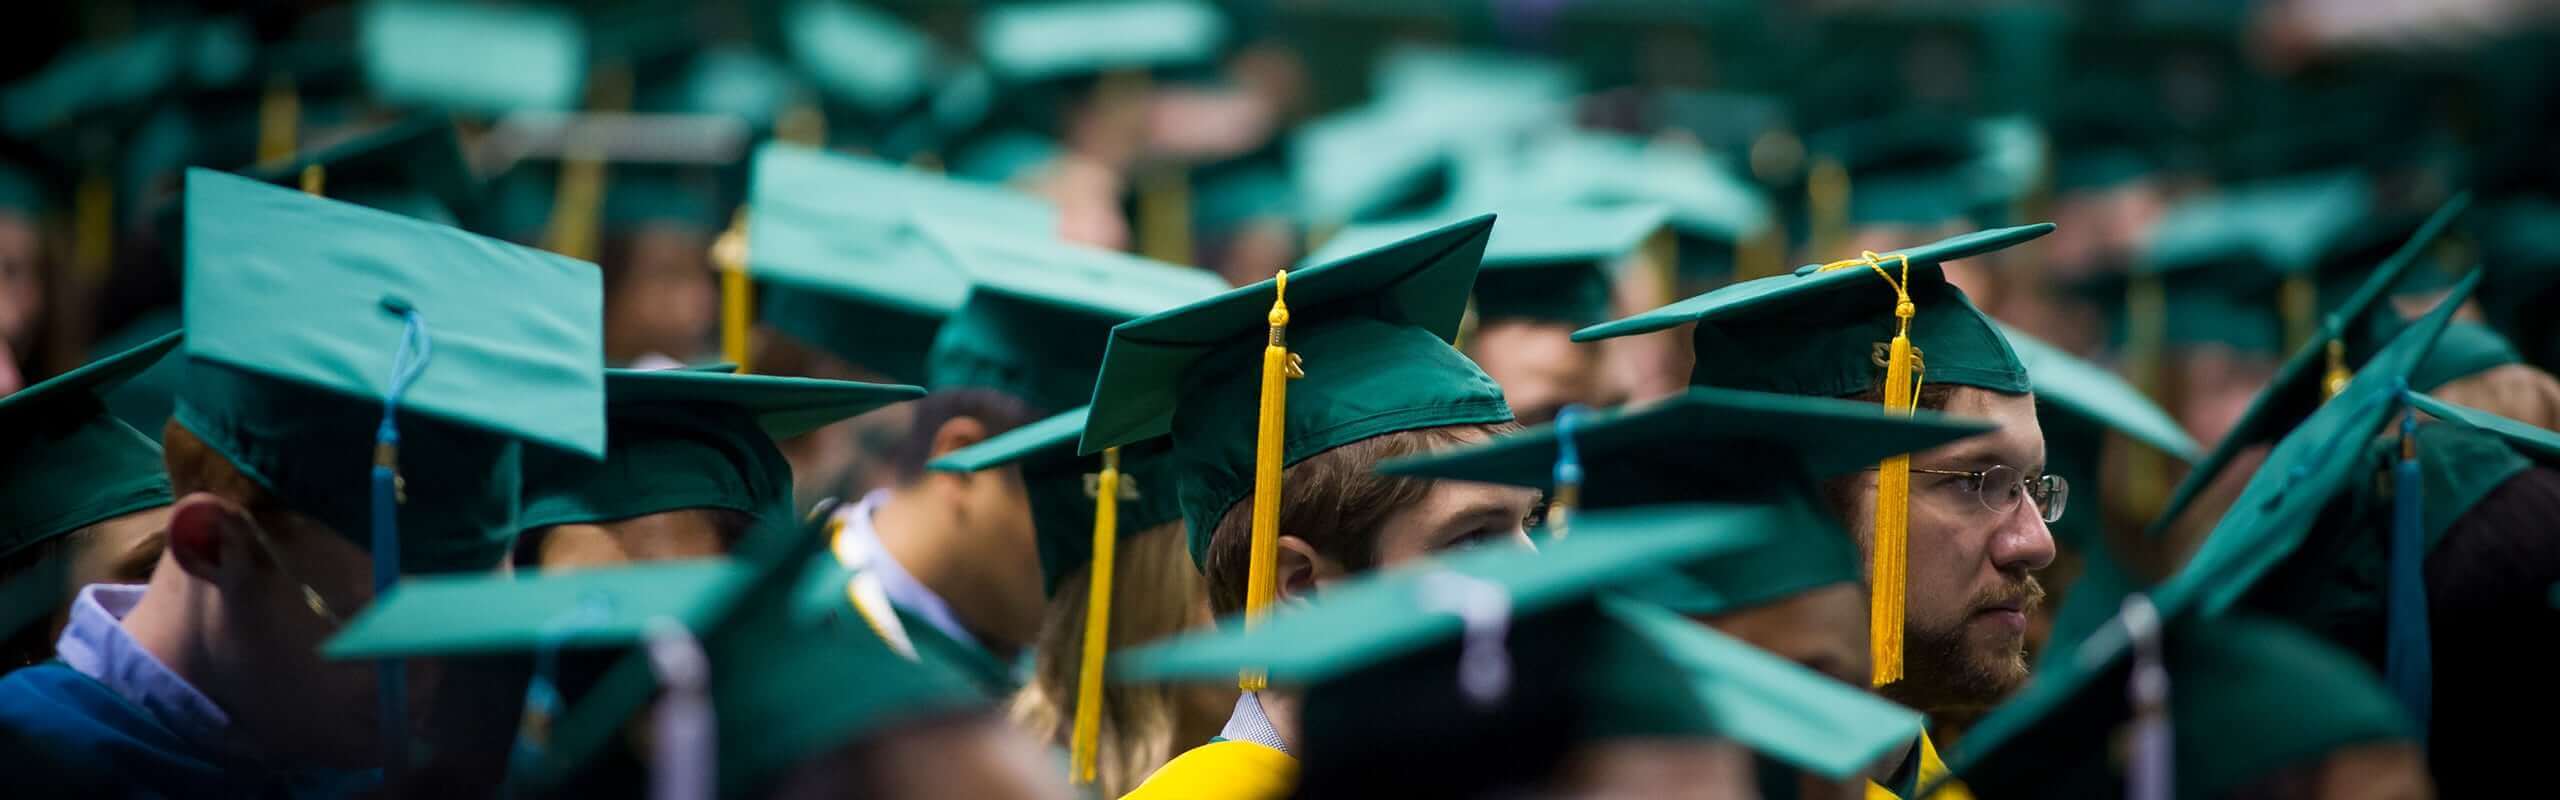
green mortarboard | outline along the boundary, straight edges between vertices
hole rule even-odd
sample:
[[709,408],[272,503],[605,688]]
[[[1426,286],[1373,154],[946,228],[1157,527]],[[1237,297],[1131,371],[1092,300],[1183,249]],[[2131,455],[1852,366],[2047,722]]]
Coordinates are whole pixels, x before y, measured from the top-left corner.
[[978,53],[998,79],[1016,84],[1092,75],[1127,69],[1148,69],[1205,62],[1214,58],[1226,36],[1226,22],[1215,5],[1193,0],[1089,0],[1078,2],[996,5],[979,15],[976,43]]
[[[1087,409],[1079,407],[987,439],[975,445],[950,452],[927,465],[934,470],[969,472],[1019,465],[1029,493],[1045,591],[1054,596],[1062,580],[1091,560],[1096,494],[1095,474],[1103,467],[1101,456],[1077,454],[1076,445],[1087,421]],[[1117,528],[1123,532],[1135,532],[1182,519],[1164,440],[1158,439],[1122,447]]]
[[1883,346],[1896,335],[1896,291],[1878,270],[1904,280],[1915,312],[1910,325],[1910,343],[1926,364],[1919,378],[1927,383],[1966,385],[2012,394],[2029,391],[2028,373],[1994,324],[1943,276],[1943,263],[2001,250],[2052,231],[2050,222],[1981,231],[1884,254],[1875,268],[1861,260],[1800,267],[1791,274],[1745,281],[1648,312],[1577,331],[1576,342],[1653,332],[1695,321],[1696,364],[1690,377],[1693,385],[1831,397],[1857,396],[1884,384]]
[[[157,443],[172,412],[177,394],[184,381],[184,359],[162,359],[125,379],[101,396],[109,414]],[[181,311],[176,305],[171,305],[145,312],[115,331],[99,338],[93,345],[90,357],[102,360],[146,345],[181,329]]]
[[[1773,221],[1769,205],[1758,189],[1711,160],[1704,151],[1652,144],[1631,137],[1588,133],[1574,133],[1544,138],[1523,155],[1516,190],[1528,195],[1569,202],[1600,205],[1643,203],[1668,207],[1672,226],[1691,241],[1728,246],[1760,235]],[[1694,260],[1685,250],[1698,249],[1697,256],[1716,255],[1717,247],[1684,248],[1683,263]]]
[[587,33],[576,17],[564,9],[525,5],[452,4],[417,0],[372,0],[359,15],[358,35],[367,82],[384,101],[400,105],[421,105],[471,114],[491,114],[520,109],[568,110],[581,104],[588,64]]
[[1847,221],[1851,224],[1901,224],[1931,227],[1954,221],[1967,221],[1987,197],[1982,180],[1988,158],[1982,122],[1968,118],[1936,114],[1911,113],[1870,119],[1813,134],[1806,143],[1814,158],[1836,164],[1848,174]]
[[1371,77],[1371,94],[1391,104],[1422,100],[1434,102],[1453,97],[1491,107],[1530,105],[1563,106],[1579,91],[1579,80],[1569,65],[1521,53],[1483,50],[1464,50],[1424,45],[1394,46],[1380,56]]
[[[0,460],[10,478],[0,480],[0,505],[11,522],[0,534],[0,557],[7,557],[37,544],[116,517],[169,504],[173,495],[156,441],[119,422],[104,405],[105,394],[158,361],[179,344],[180,334],[170,333],[140,347],[101,359],[0,398]],[[53,613],[68,588],[70,553],[60,551],[0,580],[0,631],[18,631],[30,621]]]
[[753,169],[747,234],[749,270],[765,289],[760,314],[773,327],[852,363],[901,380],[921,381],[928,351],[942,321],[967,298],[968,274],[917,225],[920,221],[978,225],[1023,236],[1056,230],[1056,211],[1036,198],[995,187],[975,185],[875,161],[778,143],[759,148]]
[[606,196],[601,216],[605,229],[612,231],[631,231],[653,225],[669,225],[705,233],[714,232],[727,224],[730,209],[724,205],[720,176],[714,170],[696,165],[650,164],[616,164],[606,180]]
[[[2159,720],[2168,752],[2156,754],[2172,774],[2150,774],[2168,798],[2224,798],[2290,768],[2306,767],[2346,746],[2415,740],[2410,721],[2366,667],[2347,654],[2286,624],[2244,616],[2211,617],[2160,608],[2170,619],[2158,635],[2156,667],[2165,684]],[[2146,761],[2120,748],[2142,749],[2144,723],[2126,688],[2143,682],[2134,642],[2115,627],[2068,664],[2047,663],[2027,687],[1972,729],[1955,756],[1952,774],[1977,796],[2131,797],[2126,773]]]
[[1065,149],[1054,138],[1025,130],[1010,129],[989,133],[975,138],[953,155],[949,168],[952,175],[969,180],[993,184],[1008,184],[1054,162]]
[[969,283],[967,297],[940,327],[927,358],[927,386],[937,391],[961,388],[996,389],[1023,400],[1043,414],[1082,405],[1091,398],[1094,372],[1100,368],[1113,325],[1219,293],[1228,285],[1214,273],[1071,243],[989,230],[927,223],[924,228],[929,239],[959,264]]
[[[1552,421],[1489,441],[1382,463],[1379,474],[1534,487],[1559,497],[1558,462],[1568,440],[1581,478],[1574,494],[1580,507],[1602,509],[1700,501],[1763,503],[1788,516],[1785,532],[1725,557],[1693,561],[1677,574],[1646,579],[1633,593],[1642,599],[1688,615],[1718,614],[1757,606],[1821,586],[1860,581],[1857,544],[1821,502],[1819,481],[1868,467],[1887,456],[1916,452],[1990,431],[1987,424],[1933,413],[1898,416],[1873,403],[1695,387],[1655,404],[1573,421],[1570,434]],[[1571,533],[1583,535],[1577,513]]]
[[838,0],[793,0],[783,5],[781,29],[787,50],[811,82],[834,97],[873,115],[889,114],[916,101],[933,76],[940,53],[932,40],[894,15],[860,4]]
[[[1638,205],[1613,208],[1552,207],[1529,210],[1506,208],[1487,245],[1474,291],[1477,314],[1482,320],[1525,319],[1581,326],[1603,322],[1609,315],[1615,278],[1624,259],[1664,226],[1669,216],[1663,207]],[[1324,263],[1433,229],[1446,220],[1362,225],[1344,229],[1306,260],[1310,263]]]
[[[1268,668],[1273,684],[1311,687],[1304,748],[1312,771],[1317,760],[1357,762],[1359,753],[1462,735],[1472,726],[1513,726],[1528,721],[1498,708],[1522,699],[1534,704],[1566,692],[1570,731],[1498,731],[1497,736],[1547,733],[1565,742],[1614,737],[1723,737],[1836,778],[1852,774],[1917,734],[1917,715],[1658,609],[1601,598],[1622,581],[1660,566],[1731,554],[1789,523],[1784,514],[1759,506],[1671,505],[1591,513],[1579,519],[1576,536],[1539,548],[1488,548],[1372,573],[1323,588],[1309,603],[1272,614],[1251,630],[1232,625],[1196,632],[1120,655],[1113,679],[1124,682],[1212,680],[1248,667]],[[1512,679],[1468,703],[1455,664],[1469,647],[1498,656]],[[1487,608],[1500,610],[1505,632],[1497,641],[1469,634]],[[1438,731],[1438,737],[1399,736],[1397,721]]]
[[53,128],[104,115],[149,108],[172,93],[195,87],[218,86],[236,81],[250,64],[249,32],[237,19],[159,25],[108,41],[71,48],[40,71],[0,91],[0,126],[14,136],[32,136]]
[[691,508],[718,508],[754,514],[762,526],[794,523],[791,468],[774,442],[877,408],[922,395],[913,387],[806,378],[731,374],[686,370],[608,370],[606,377],[608,448],[601,464],[536,454],[528,458],[520,527],[528,529],[561,524],[602,522]]
[[713,45],[675,60],[665,75],[643,74],[633,104],[637,111],[721,115],[743,120],[754,130],[771,131],[778,118],[805,94],[797,75],[777,60],[752,47],[730,44]]
[[[2394,253],[2377,265],[2357,290],[2322,316],[2310,340],[2302,344],[2280,367],[2231,428],[2177,486],[2163,512],[2148,526],[2146,533],[2155,538],[2162,535],[2220,472],[2245,449],[2280,438],[2323,405],[2329,382],[2369,354],[2380,350],[2386,338],[2406,329],[2386,299],[2420,257],[2468,208],[2468,196],[2459,196],[2445,204]],[[2392,318],[2392,325],[2377,325],[2384,318]]]
[[[1496,384],[1451,345],[1493,222],[1488,215],[1287,276],[1286,342],[1289,358],[1303,360],[1303,377],[1289,380],[1278,462],[1284,467],[1348,443],[1419,428],[1507,422],[1512,418]],[[1180,499],[1195,562],[1204,562],[1209,537],[1229,508],[1246,498],[1255,482],[1258,416],[1266,347],[1279,335],[1269,325],[1282,291],[1268,280],[1120,325],[1112,331],[1081,446],[1086,453],[1169,434]]]
[[1308,121],[1291,132],[1288,144],[1294,194],[1298,199],[1297,216],[1319,226],[1338,225],[1422,206],[1438,188],[1433,179],[1443,177],[1448,151],[1437,129],[1447,124],[1396,106],[1373,103]]
[[446,225],[477,219],[480,209],[478,181],[465,161],[451,121],[444,116],[430,114],[397,123],[339,143],[295,153],[289,160],[251,166],[242,175],[289,188],[299,188],[305,168],[320,167],[320,195]]
[[2074,491],[2078,512],[2068,511],[2049,526],[2057,541],[2083,557],[2083,570],[2058,611],[2049,642],[2077,643],[2115,613],[2125,593],[2137,587],[2135,573],[2119,562],[2105,539],[2107,485],[2099,474],[2109,431],[2188,464],[2201,457],[2201,449],[2174,418],[2117,375],[2003,324],[2001,331],[2032,377],[2039,426],[2046,440],[2045,473],[2062,477]]
[[[2374,226],[2372,193],[2359,175],[2326,173],[2261,183],[2186,202],[2170,209],[2153,227],[2145,253],[2135,267],[2137,278],[2158,280],[2165,316],[2157,324],[2164,345],[2221,343],[2252,352],[2282,353],[2298,316],[2335,306],[2374,260],[2346,257],[2353,243],[2385,235],[2397,238],[2410,229]],[[2108,295],[2101,304],[2115,308],[2121,281],[2105,280],[2091,288]],[[2132,337],[2132,321],[2127,319],[2125,336]]]
[[[399,553],[374,557],[417,573],[482,569],[499,563],[516,533],[520,442],[598,458],[605,446],[599,278],[590,265],[415,220],[199,168],[186,175],[186,381],[174,418],[248,477],[360,546],[373,548],[367,467],[392,454],[406,499],[397,517]],[[396,421],[399,438],[377,449],[375,440]]]
[[444,657],[533,652],[542,648],[567,649],[632,646],[643,640],[648,626],[661,618],[673,620],[694,631],[704,630],[726,602],[746,590],[752,570],[728,557],[658,562],[642,562],[552,573],[503,575],[467,574],[426,576],[404,581],[364,610],[324,646],[322,654],[334,659],[366,659],[386,657]]

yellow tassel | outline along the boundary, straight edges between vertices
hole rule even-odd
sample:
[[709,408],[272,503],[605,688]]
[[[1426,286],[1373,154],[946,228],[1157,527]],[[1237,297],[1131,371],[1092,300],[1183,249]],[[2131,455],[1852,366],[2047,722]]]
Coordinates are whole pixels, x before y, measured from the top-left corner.
[[1835,159],[1821,158],[1814,163],[1807,176],[1807,200],[1810,242],[1815,252],[1829,252],[1844,246],[1848,236],[1851,183],[1847,168]]
[[94,287],[100,285],[112,270],[114,234],[114,183],[102,172],[92,172],[85,175],[74,191],[74,217],[73,258],[74,272],[84,286]]
[[[2159,274],[2144,270],[2135,270],[2128,284],[2126,297],[2127,319],[2126,363],[2136,388],[2155,401],[2166,402],[2166,330],[2167,325],[2165,289]],[[2126,509],[2137,518],[2150,519],[2164,509],[2169,491],[2165,481],[2172,468],[2166,455],[2148,447],[2133,447],[2127,452]]]
[[2322,384],[2324,402],[2335,397],[2342,392],[2351,381],[2353,376],[2346,364],[2343,341],[2333,337],[2326,345],[2326,361],[2327,367]]
[[1098,479],[1086,619],[1071,746],[1071,781],[1088,786],[1096,781],[1104,667],[1108,646],[1116,547],[1116,515],[1119,498],[1119,450],[1115,447],[1103,451],[1103,467]]
[[734,216],[732,225],[715,241],[712,251],[713,262],[720,272],[722,305],[721,340],[724,359],[737,365],[736,374],[750,374],[750,327],[753,311],[752,284],[749,277],[745,211],[742,207]]
[[1667,224],[1647,239],[1645,248],[1659,286],[1659,296],[1654,302],[1661,305],[1675,302],[1684,296],[1682,289],[1677,235]]
[[259,122],[257,156],[259,164],[272,163],[291,158],[297,147],[299,124],[299,104],[294,82],[288,74],[278,74],[272,77],[261,100],[258,115]]
[[[1910,460],[1906,454],[1886,458],[1879,464],[1872,557],[1870,635],[1873,660],[1871,684],[1880,687],[1902,680],[1907,581],[1908,516]],[[1897,255],[1902,267],[1899,277],[1883,268],[1881,256],[1868,251],[1859,258],[1825,265],[1823,270],[1865,265],[1884,278],[1895,294],[1896,331],[1888,347],[1882,405],[1888,413],[1908,416],[1916,407],[1922,376],[1921,359],[1909,339],[1909,330],[1916,308],[1907,291],[1909,259]]]
[[325,172],[323,166],[318,164],[311,164],[306,166],[300,171],[299,178],[300,188],[304,193],[315,196],[323,196],[325,185]]
[[1156,260],[1173,264],[1193,264],[1194,245],[1191,234],[1191,199],[1188,178],[1179,168],[1167,166],[1149,170],[1141,174],[1138,200],[1139,212],[1141,253]]
[[2298,350],[2310,340],[2317,324],[2317,295],[2315,287],[2307,276],[2296,275],[2285,278],[2281,287],[2281,312],[2285,328],[2285,348],[2288,353]]
[[[1268,315],[1269,336],[1262,363],[1252,514],[1252,534],[1246,600],[1246,625],[1250,630],[1276,601],[1276,566],[1278,526],[1282,485],[1283,438],[1285,430],[1286,380],[1303,375],[1285,343],[1289,315],[1285,302],[1287,274],[1284,269],[1275,276],[1275,301]],[[1267,674],[1261,669],[1249,669],[1239,676],[1239,689],[1257,692],[1267,686]]]

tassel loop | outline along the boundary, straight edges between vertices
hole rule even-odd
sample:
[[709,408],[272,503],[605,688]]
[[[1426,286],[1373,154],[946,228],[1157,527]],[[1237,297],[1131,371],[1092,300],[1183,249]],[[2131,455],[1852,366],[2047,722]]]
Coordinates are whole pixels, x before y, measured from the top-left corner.
[[[1879,464],[1870,580],[1871,592],[1870,645],[1873,658],[1872,685],[1881,687],[1903,679],[1904,624],[1906,615],[1910,458],[1905,454],[1886,458]],[[1888,413],[1907,416],[1916,408],[1922,381],[1920,355],[1910,339],[1910,327],[1917,310],[1908,290],[1910,261],[1903,253],[1884,257],[1867,250],[1858,257],[1822,265],[1819,272],[1864,266],[1882,278],[1894,292],[1895,332],[1886,349],[1882,404]],[[1898,260],[1899,272],[1886,270],[1884,260]]]

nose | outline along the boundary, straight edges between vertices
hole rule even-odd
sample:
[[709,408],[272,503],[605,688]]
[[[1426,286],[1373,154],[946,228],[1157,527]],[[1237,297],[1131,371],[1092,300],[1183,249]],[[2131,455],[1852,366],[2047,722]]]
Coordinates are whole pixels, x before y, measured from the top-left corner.
[[2000,515],[2000,523],[1993,533],[1989,554],[1995,567],[2003,572],[2034,572],[2049,566],[2056,559],[2057,547],[2049,526],[2033,502],[2021,502],[2014,508]]

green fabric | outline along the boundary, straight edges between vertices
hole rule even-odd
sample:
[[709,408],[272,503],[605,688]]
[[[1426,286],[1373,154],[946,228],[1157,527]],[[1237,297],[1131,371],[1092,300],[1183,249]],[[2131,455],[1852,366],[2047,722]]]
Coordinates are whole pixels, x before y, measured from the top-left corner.
[[[1846,779],[1869,767],[1894,748],[1904,747],[1921,735],[1922,715],[1698,624],[1669,611],[1639,603],[1604,601],[1604,614],[1667,660],[1708,720],[1677,721],[1665,732],[1690,735],[1713,732],[1792,766],[1835,780]],[[1604,692],[1627,683],[1602,674],[1593,676]],[[1604,658],[1603,663],[1621,665],[1640,662]]]
[[832,154],[800,146],[772,142],[758,149],[753,168],[747,232],[750,272],[764,290],[759,317],[776,329],[855,364],[904,381],[922,381],[927,351],[944,318],[960,306],[969,291],[966,272],[916,224],[921,221],[970,224],[1026,236],[1057,229],[1057,211],[1035,198],[1002,189],[973,185],[868,159]]
[[[1896,335],[1895,294],[1875,269],[1862,263],[1825,272],[1810,264],[1791,273],[1739,283],[1660,308],[1575,332],[1576,342],[1653,332],[1695,321],[1692,385],[1830,397],[1854,396],[1882,386],[1881,349]],[[2004,249],[2052,231],[2050,222],[1981,231],[1883,255],[1883,270],[1902,280],[1902,256],[1908,258],[1908,292],[1916,310],[1910,324],[1910,341],[1923,360],[1925,383],[1966,385],[2017,395],[2030,389],[2028,373],[1994,323],[1943,277],[1942,263]]]
[[59,191],[35,169],[21,162],[0,157],[0,210],[19,212],[32,218],[41,216],[58,204],[55,198]]
[[326,658],[345,660],[397,657],[448,657],[535,652],[544,648],[575,649],[634,646],[642,642],[651,623],[669,618],[694,631],[705,630],[724,600],[745,590],[751,567],[726,558],[628,564],[543,574],[424,576],[399,583],[367,607],[321,649]]
[[[1857,545],[1822,503],[1818,485],[1822,479],[1862,469],[1887,456],[1924,450],[1987,431],[1982,424],[1927,412],[1899,418],[1871,403],[1693,387],[1683,394],[1639,409],[1600,413],[1596,419],[1576,420],[1572,439],[1583,469],[1582,507],[1600,509],[1701,501],[1766,503],[1785,518],[1784,534],[1726,557],[1696,561],[1676,571],[1647,576],[1630,587],[1631,595],[1687,615],[1719,614],[1765,604],[1818,587],[1860,580]],[[1552,494],[1561,436],[1553,422],[1489,441],[1379,464],[1379,474],[1534,487]],[[1737,462],[1732,453],[1753,454]]]
[[980,12],[975,39],[979,55],[1000,80],[1019,83],[1097,74],[1123,69],[1139,69],[1207,62],[1215,57],[1227,34],[1227,22],[1214,5],[1194,0],[1084,0],[1080,1],[997,5]]
[[2154,228],[2145,261],[2149,268],[2163,272],[2197,268],[2232,269],[2259,268],[2288,274],[2308,271],[2318,263],[2323,253],[2367,218],[2373,203],[2370,190],[2357,175],[2332,173],[2265,182],[2182,203],[2169,211]]
[[[1077,454],[1076,445],[1086,423],[1088,408],[1076,408],[945,454],[927,465],[934,470],[971,472],[1008,466],[1020,466],[1030,500],[1045,593],[1054,596],[1063,580],[1091,561],[1096,500],[1094,481],[1101,468],[1101,457]],[[1122,447],[1117,533],[1125,537],[1181,518],[1166,439],[1155,439]]]
[[129,35],[72,47],[36,73],[0,91],[0,126],[15,136],[30,137],[48,130],[120,111],[142,108],[172,93],[197,85],[220,85],[237,79],[246,66],[249,32],[236,19],[204,22],[155,25]]
[[[1483,216],[1288,276],[1288,348],[1303,359],[1305,377],[1288,382],[1282,461],[1286,466],[1343,445],[1386,434],[1422,428],[1510,421],[1499,387],[1450,345],[1493,220]],[[1216,522],[1249,493],[1253,471],[1262,360],[1275,288],[1268,280],[1117,326],[1113,330],[1080,446],[1086,453],[1169,434],[1178,490],[1195,562],[1202,561]]]
[[2480,300],[2490,322],[2519,348],[2527,362],[2546,371],[2560,370],[2560,319],[2546,312],[2560,288],[2560,248],[2547,233],[2560,227],[2560,203],[2549,199],[2531,198],[2511,200],[2486,208],[2474,228],[2480,245],[2480,262],[2486,277]]
[[753,130],[770,130],[783,112],[805,94],[798,76],[783,64],[752,47],[729,44],[713,44],[680,61],[681,67],[669,76],[645,78],[633,101],[636,111],[722,115],[745,121]]
[[903,607],[897,607],[896,614],[920,660],[946,668],[966,681],[982,698],[993,701],[1009,698],[1022,686],[1021,676],[1011,666],[981,646],[952,638],[928,620]]
[[[174,408],[175,397],[184,380],[184,359],[162,359],[105,393],[101,398],[109,413],[156,443]],[[106,334],[93,343],[90,358],[103,359],[144,346],[160,337],[180,330],[181,310],[173,305],[144,313],[114,332]]]
[[0,535],[0,557],[117,516],[168,504],[173,499],[157,443],[116,420],[103,405],[101,397],[160,360],[178,345],[182,334],[169,333],[143,346],[99,360],[0,398],[0,460],[10,478],[0,481],[0,515],[11,521]]
[[2473,376],[2501,366],[2523,363],[2515,347],[2493,329],[2479,323],[2457,322],[2448,327],[2425,359],[2411,375],[2411,386],[2414,391],[2429,392],[2460,379]]
[[[2170,617],[2163,644],[2170,696],[2168,714],[2173,727],[2174,797],[2220,798],[2284,769],[2305,766],[2344,747],[2385,742],[2414,742],[2414,726],[2367,666],[2326,643],[2280,623],[2244,617],[2208,617],[2191,613]],[[1976,796],[2119,796],[2123,790],[2123,729],[2133,716],[2126,696],[2133,658],[2121,628],[2110,628],[2102,649],[2073,663],[2044,668],[2022,693],[1998,707],[1966,736],[1950,767]]]
[[721,175],[698,166],[650,165],[623,164],[612,167],[606,179],[605,201],[601,210],[601,222],[609,234],[636,230],[655,225],[672,226],[712,235],[729,224],[731,209],[724,205]]
[[1263,667],[1275,686],[1305,686],[1332,681],[1379,662],[1459,637],[1465,627],[1455,613],[1434,610],[1426,595],[1437,573],[1451,573],[1495,585],[1508,597],[1509,617],[1520,619],[1594,597],[1620,581],[1662,566],[1733,553],[1766,537],[1782,515],[1760,506],[1691,504],[1590,512],[1576,522],[1578,535],[1539,547],[1484,547],[1441,556],[1415,567],[1378,570],[1325,586],[1310,602],[1277,610],[1249,628],[1228,617],[1219,624],[1114,655],[1111,675],[1115,682],[1231,681],[1240,668]]
[[600,458],[605,439],[599,278],[591,265],[383,212],[319,198],[226,174],[194,169],[187,177],[185,317],[188,373],[174,417],[244,474],[360,546],[371,546],[369,467],[385,394],[405,338],[400,306],[416,310],[427,347],[423,369],[400,398],[399,468],[409,500],[399,508],[402,569],[421,573],[486,568],[508,549],[515,534],[520,442]]
[[[1539,207],[1503,209],[1485,252],[1473,295],[1480,320],[1522,319],[1582,326],[1605,321],[1611,307],[1613,280],[1625,258],[1667,224],[1667,210],[1658,206],[1635,205],[1610,208]],[[1423,233],[1454,219],[1356,225],[1337,233],[1305,261],[1309,264],[1322,264]]]
[[1913,112],[1873,118],[1822,131],[1807,138],[1806,146],[1812,158],[1840,165],[1849,176],[1848,217],[1853,224],[1901,224],[1931,226],[1968,218],[1974,207],[2004,199],[1994,181],[1992,137],[1982,121],[1938,114]]
[[756,515],[760,525],[788,525],[794,522],[791,468],[774,441],[923,394],[913,387],[791,377],[736,375],[695,371],[609,370],[606,377],[608,449],[601,464],[537,453],[529,456],[519,526],[530,529],[562,524],[603,522],[692,508],[726,509]]
[[[2175,419],[2116,374],[2003,324],[1997,327],[2033,379],[2031,389],[2040,400],[2040,411],[2046,407],[2089,420],[2161,452],[2191,462],[2201,455],[2201,448]],[[2097,442],[2080,443],[2093,450]]]
[[939,54],[933,41],[892,14],[844,0],[791,0],[782,6],[780,27],[786,48],[805,75],[816,85],[834,97],[873,114],[885,114],[913,102],[927,86]]
[[1397,107],[1374,103],[1317,118],[1296,126],[1289,134],[1292,194],[1299,201],[1295,216],[1321,228],[1371,218],[1400,208],[1420,206],[1435,188],[1433,179],[1441,176],[1448,163],[1446,149],[1438,130],[1446,122],[1427,119]]
[[1045,412],[1082,406],[1091,398],[1094,372],[1100,367],[1112,325],[1219,293],[1228,286],[1216,273],[1059,241],[1007,235],[980,229],[927,225],[928,237],[956,260],[971,283],[967,297],[943,324],[927,357],[927,385],[938,391],[961,388],[995,389],[1014,396]]
[[[2327,369],[2326,349],[2330,340],[2346,341],[2348,366],[2362,370],[2367,345],[2378,351],[2384,338],[2376,329],[2380,320],[2397,318],[2386,298],[2415,262],[2469,207],[2467,196],[2458,196],[2440,207],[2398,250],[2378,264],[2360,287],[2324,315],[2315,334],[2281,365],[2264,390],[2254,397],[2230,430],[2179,483],[2159,517],[2144,532],[2154,538],[2165,534],[2165,529],[2242,450],[2281,437],[2322,405],[2321,388]],[[2408,326],[2394,325],[2388,327],[2405,335]]]
[[241,174],[286,188],[299,188],[303,170],[310,166],[322,167],[322,195],[445,225],[480,218],[479,185],[464,158],[450,118],[439,115],[425,115],[329,146],[305,150],[279,162],[256,165]]
[[398,105],[418,105],[484,115],[523,109],[568,110],[581,104],[588,65],[587,33],[573,14],[561,8],[519,5],[454,4],[413,0],[373,0],[360,8],[357,33],[367,85],[384,101]]
[[2456,287],[2446,303],[2405,330],[2361,369],[2341,394],[2320,405],[2278,441],[2227,514],[2214,527],[2186,565],[2162,585],[2157,597],[2184,603],[2188,594],[2197,595],[2200,609],[2216,614],[2235,605],[2243,594],[2302,547],[2317,517],[2337,496],[2357,490],[2370,473],[2363,469],[2363,432],[2378,430],[2405,401],[2404,381],[2447,324],[2455,308],[2478,282],[2476,274]]
[[1490,105],[1504,103],[1560,103],[1570,101],[1580,90],[1580,81],[1569,65],[1517,51],[1465,50],[1428,45],[1407,45],[1391,48],[1379,57],[1371,77],[1372,93],[1388,102],[1459,95]]
[[1761,236],[1774,224],[1774,212],[1764,190],[1701,151],[1652,143],[1635,137],[1584,132],[1543,138],[1520,155],[1507,189],[1514,196],[1608,207],[1635,204],[1658,205],[1670,210],[1670,224],[1680,237],[1679,254],[1684,281],[1717,281],[1730,274],[1730,256],[1735,244]]

